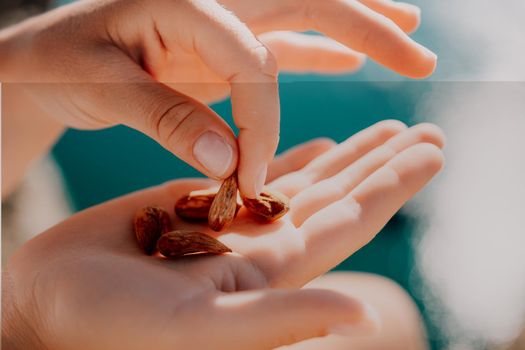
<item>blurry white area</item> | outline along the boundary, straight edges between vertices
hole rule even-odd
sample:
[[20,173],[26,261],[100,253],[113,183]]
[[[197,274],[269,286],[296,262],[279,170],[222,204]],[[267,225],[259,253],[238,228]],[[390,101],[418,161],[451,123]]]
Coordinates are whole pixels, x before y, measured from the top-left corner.
[[3,204],[2,213],[2,263],[4,264],[13,252],[17,248],[29,239],[68,217],[72,212],[65,193],[60,172],[52,158],[47,157],[34,164],[23,181],[12,196]]
[[438,83],[433,92],[421,106],[420,115],[439,113],[442,117],[438,122],[445,130],[448,140],[446,152],[447,162],[446,169],[428,196],[422,198],[424,207],[428,208],[429,227],[418,247],[419,264],[432,292],[446,307],[451,319],[445,318],[443,325],[453,340],[465,331],[473,338],[498,343],[512,340],[524,325],[525,315],[525,154],[525,83]]
[[418,264],[426,281],[425,302],[438,322],[451,341],[450,349],[478,349],[479,341],[497,346],[512,342],[525,327],[525,67],[524,63],[525,51],[525,21],[525,1],[519,0],[496,2],[473,0],[456,1],[424,1],[426,11],[432,12],[432,21],[439,24],[450,41],[464,40],[460,43],[461,50],[472,54],[470,63],[475,69],[465,74],[451,69],[445,80],[467,80],[471,83],[434,83],[432,90],[418,106],[417,115],[438,117],[434,121],[444,128],[448,140],[446,151],[447,164],[444,172],[427,195],[419,199],[418,207],[425,208],[427,227],[418,246]]
[[431,22],[431,38],[430,43],[436,42],[446,54],[439,57],[438,62],[445,69],[441,69],[439,74],[430,79],[444,80],[493,81],[524,81],[525,75],[524,57],[525,53],[525,43],[523,39],[525,31],[525,1],[521,0],[492,1],[468,0],[443,0],[439,1],[429,0],[416,0],[412,2],[421,5],[424,10],[422,20]]

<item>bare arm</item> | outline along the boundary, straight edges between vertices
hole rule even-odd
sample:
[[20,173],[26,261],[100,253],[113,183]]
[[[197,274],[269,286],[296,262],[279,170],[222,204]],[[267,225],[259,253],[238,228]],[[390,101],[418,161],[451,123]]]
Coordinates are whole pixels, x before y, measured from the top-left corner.
[[1,109],[2,119],[2,198],[6,197],[13,191],[28,169],[33,161],[39,158],[47,152],[64,130],[64,125],[47,114],[29,98],[24,90],[24,84],[10,83],[3,83],[2,88],[2,105]]

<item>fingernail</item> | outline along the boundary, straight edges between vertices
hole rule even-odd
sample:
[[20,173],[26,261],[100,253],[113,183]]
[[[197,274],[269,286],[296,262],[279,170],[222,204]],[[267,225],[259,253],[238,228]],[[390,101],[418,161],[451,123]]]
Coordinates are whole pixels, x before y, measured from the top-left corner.
[[261,167],[261,168],[256,179],[255,186],[255,192],[256,196],[260,194],[266,181],[267,173],[267,166],[266,164]]
[[364,304],[365,309],[364,314],[362,319],[356,323],[344,323],[333,326],[329,329],[329,333],[332,334],[344,336],[369,336],[374,335],[378,333],[380,328],[380,319],[379,315],[375,309],[366,304]]
[[211,173],[211,175],[219,178],[223,176],[230,167],[233,159],[233,150],[223,137],[212,131],[207,131],[198,138],[193,147],[193,152],[194,156],[198,161],[204,167]]

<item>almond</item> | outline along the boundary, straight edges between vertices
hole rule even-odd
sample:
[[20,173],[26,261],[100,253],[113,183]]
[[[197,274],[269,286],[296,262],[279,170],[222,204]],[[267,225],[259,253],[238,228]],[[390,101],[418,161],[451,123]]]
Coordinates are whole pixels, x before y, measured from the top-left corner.
[[157,247],[161,254],[167,257],[172,258],[193,254],[221,254],[229,252],[232,250],[216,239],[206,234],[200,232],[188,230],[175,230],[162,235],[157,243]]
[[209,227],[215,231],[220,231],[231,224],[237,211],[237,194],[238,190],[236,173],[235,173],[223,182],[213,201],[209,211],[208,222]]
[[[175,205],[175,212],[177,216],[186,221],[193,222],[203,222],[207,221],[212,203],[217,193],[217,189],[209,189],[205,190],[201,190],[193,191],[178,200]],[[236,203],[236,214],[242,206],[242,203],[239,196],[237,196]]]
[[198,191],[193,191],[178,200],[175,205],[175,212],[181,219],[192,222],[199,222],[208,220],[209,211],[216,194],[217,190],[202,190]]
[[157,241],[161,236],[163,234],[171,230],[171,222],[169,214],[161,207],[148,206],[141,209],[135,214],[133,222],[136,238],[140,247],[146,254],[151,255],[155,250]]
[[289,198],[277,191],[264,188],[260,195],[253,199],[243,197],[242,200],[244,205],[251,214],[261,221],[266,222],[272,222],[284,216],[289,211]]

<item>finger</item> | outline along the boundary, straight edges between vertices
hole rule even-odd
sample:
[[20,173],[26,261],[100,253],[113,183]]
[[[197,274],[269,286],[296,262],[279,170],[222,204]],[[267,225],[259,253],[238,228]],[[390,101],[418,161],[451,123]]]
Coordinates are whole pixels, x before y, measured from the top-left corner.
[[442,131],[436,126],[432,124],[424,123],[410,128],[394,136],[382,145],[377,147],[334,176],[321,181],[299,193],[292,199],[290,207],[290,216],[292,221],[296,226],[300,226],[306,219],[315,213],[333,202],[342,198],[370,175],[399,153],[408,148],[418,143],[430,143],[435,145],[440,148],[444,146],[444,136]]
[[277,78],[278,69],[275,59],[271,53],[237,17],[214,1],[198,1],[194,2],[178,1],[173,3],[173,12],[160,7],[157,14],[160,19],[157,24],[167,47],[177,48],[181,46],[186,50],[197,54],[208,67],[224,80],[230,82],[232,109],[235,123],[239,129],[238,141],[240,153],[238,167],[239,187],[242,194],[247,197],[253,198],[260,192],[266,178],[267,167],[273,158],[279,139],[279,100]]
[[302,229],[305,241],[305,253],[303,259],[295,259],[293,263],[298,265],[294,268],[290,265],[282,279],[288,281],[293,278],[299,283],[303,283],[335,266],[366,244],[375,236],[395,213],[400,209],[402,205],[412,197],[431,180],[442,167],[444,161],[442,151],[433,144],[417,144],[400,153],[375,172],[355,188],[349,195],[321,210],[304,222]]
[[[191,348],[205,348],[212,343],[216,348],[241,349],[271,349],[280,346],[298,342],[305,339],[324,336],[330,333],[330,329],[353,328],[357,333],[370,334],[375,332],[379,323],[375,311],[352,297],[333,291],[316,289],[288,290],[260,290],[256,291],[222,294],[211,300],[203,307],[212,309],[209,319],[213,320],[205,330],[206,337],[196,336],[195,343],[189,344]],[[187,332],[202,334],[203,330],[187,325]],[[225,337],[225,333],[232,336]],[[235,334],[231,333],[234,328]]]
[[332,140],[328,138],[317,138],[294,147],[279,155],[270,165],[268,171],[267,181],[271,181],[288,173],[302,169],[307,163],[334,147],[337,144]]
[[306,188],[326,178],[334,175],[376,147],[380,145],[393,136],[406,129],[406,125],[399,121],[395,120],[386,120],[375,124],[365,130],[361,131],[314,160],[304,167],[301,171],[288,174],[274,181],[271,186],[291,197]]
[[322,36],[317,36],[284,31],[278,32],[270,32],[259,35],[259,39],[264,42],[277,59],[279,69],[284,71],[297,72],[336,73],[355,71],[364,65],[365,57],[363,54],[356,52],[333,40]]
[[434,71],[436,64],[436,55],[407,36],[393,21],[359,2],[353,1],[304,1],[304,19],[312,29],[319,31],[355,50],[366,54],[375,61],[405,76],[415,78],[421,78],[429,76]]
[[410,33],[416,30],[420,23],[420,10],[417,6],[407,3],[388,0],[358,0],[371,9],[389,18],[393,21],[406,33]]
[[[79,84],[72,84],[72,88],[79,92],[79,101],[91,101],[84,106],[79,106],[79,109],[92,111],[92,119],[103,117],[116,124],[124,124],[142,132],[152,138],[169,151],[207,176],[214,178],[224,178],[236,169],[238,161],[238,146],[231,128],[210,108],[156,81],[123,53],[105,50],[87,58],[93,67],[97,67],[95,79],[106,83],[83,84],[79,90]],[[102,67],[98,62],[107,62]]]

